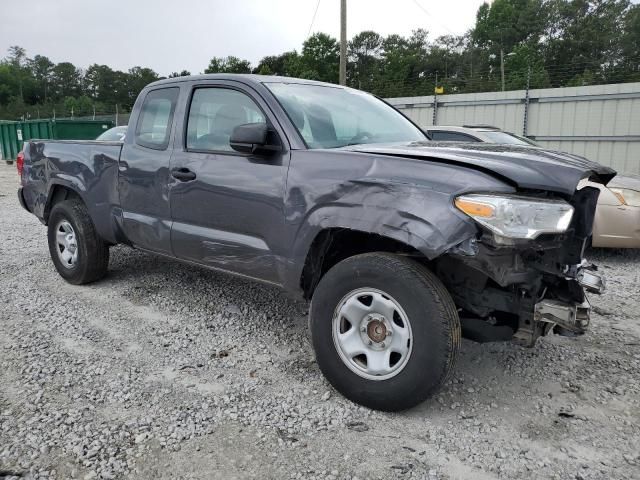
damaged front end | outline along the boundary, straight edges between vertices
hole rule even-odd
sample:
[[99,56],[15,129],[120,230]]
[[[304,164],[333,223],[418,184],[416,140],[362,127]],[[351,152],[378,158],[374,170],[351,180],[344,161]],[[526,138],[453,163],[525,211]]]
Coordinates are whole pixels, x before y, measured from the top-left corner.
[[584,291],[598,294],[604,292],[604,281],[594,265],[588,265],[584,259],[584,251],[591,233],[599,189],[585,186],[566,201],[542,193],[512,196],[473,195],[456,198],[456,207],[473,218],[480,226],[478,235],[461,243],[436,260],[436,271],[451,293],[459,309],[464,336],[479,341],[513,340],[525,346],[533,346],[538,338],[553,330],[563,335],[578,335],[584,333],[589,324],[590,305]]

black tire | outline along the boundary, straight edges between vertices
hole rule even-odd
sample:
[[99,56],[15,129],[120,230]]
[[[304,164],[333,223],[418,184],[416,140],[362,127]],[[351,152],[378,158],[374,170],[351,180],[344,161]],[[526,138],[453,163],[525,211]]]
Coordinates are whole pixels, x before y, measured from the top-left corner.
[[[422,402],[438,390],[446,381],[453,369],[460,343],[461,329],[456,307],[451,297],[439,279],[425,267],[412,259],[386,253],[369,253],[351,257],[337,264],[323,276],[313,295],[310,312],[311,335],[319,367],[331,384],[348,399],[372,409],[387,411],[398,411],[410,408]],[[362,377],[350,369],[341,358],[333,339],[332,320],[339,303],[348,294],[359,288],[370,288],[379,290],[391,296],[401,306],[409,320],[413,336],[411,352],[405,365],[396,375],[384,380],[374,380]]]
[[13,165],[14,161],[13,163],[13,160],[7,160],[5,161],[7,165]]
[[[84,203],[78,199],[68,199],[53,205],[48,221],[48,240],[50,255],[57,271],[67,282],[77,285],[89,283],[104,277],[107,271],[109,258],[109,248],[98,235]],[[56,231],[61,221],[66,221],[70,223],[75,233],[77,246],[77,260],[73,266],[65,266],[59,256],[57,249],[59,248],[56,239]]]

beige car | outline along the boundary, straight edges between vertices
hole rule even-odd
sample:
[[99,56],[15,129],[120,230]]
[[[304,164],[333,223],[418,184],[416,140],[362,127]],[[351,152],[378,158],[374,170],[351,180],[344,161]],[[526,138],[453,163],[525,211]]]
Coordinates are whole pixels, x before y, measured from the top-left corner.
[[[585,182],[581,185],[589,185],[601,190],[598,201],[593,232],[592,246],[607,248],[640,248],[640,176],[617,175],[606,187],[600,184]],[[430,139],[439,142],[477,142],[532,146],[543,148],[530,139],[487,125],[467,125],[465,126],[433,126],[426,128],[425,132]]]
[[594,223],[592,246],[610,248],[640,248],[640,176],[631,176],[617,175],[606,187],[600,184],[592,184],[601,190],[598,201]]

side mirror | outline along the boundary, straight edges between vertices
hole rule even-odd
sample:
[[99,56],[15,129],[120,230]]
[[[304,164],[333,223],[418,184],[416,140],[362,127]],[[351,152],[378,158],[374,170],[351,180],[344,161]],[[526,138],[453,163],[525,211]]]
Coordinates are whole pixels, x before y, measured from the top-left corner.
[[239,152],[252,154],[261,153],[272,153],[281,150],[280,145],[270,145],[268,141],[269,139],[269,131],[268,126],[264,123],[250,123],[236,126],[232,132],[229,142],[232,149]]

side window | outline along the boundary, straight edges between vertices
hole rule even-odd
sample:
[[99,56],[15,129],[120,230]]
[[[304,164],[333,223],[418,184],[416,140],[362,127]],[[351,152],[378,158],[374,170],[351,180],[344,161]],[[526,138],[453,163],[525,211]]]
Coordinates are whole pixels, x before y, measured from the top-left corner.
[[168,145],[173,117],[179,92],[179,88],[173,87],[150,91],[146,96],[143,103],[136,127],[135,136],[135,142],[142,146],[158,150],[165,150]]
[[247,95],[239,91],[231,89],[214,87],[199,88],[194,91],[190,106],[187,126],[186,147],[189,150],[218,151],[232,151],[229,141],[233,129],[237,126],[249,123],[266,123],[266,118],[253,100]]
[[471,136],[462,133],[446,131],[435,131],[431,130],[430,133],[431,139],[434,141],[442,141],[465,142],[477,142],[478,140]]

